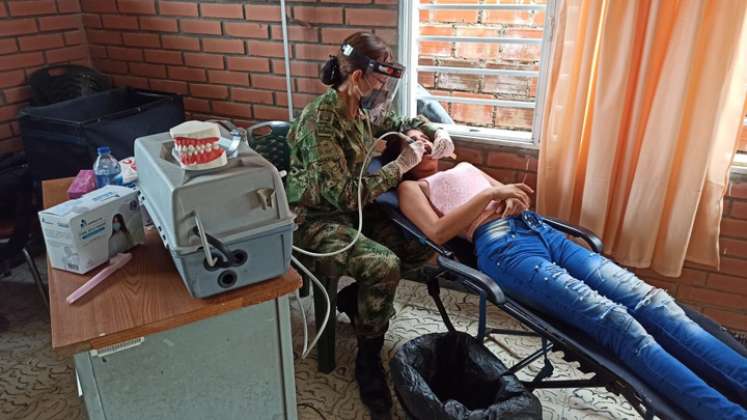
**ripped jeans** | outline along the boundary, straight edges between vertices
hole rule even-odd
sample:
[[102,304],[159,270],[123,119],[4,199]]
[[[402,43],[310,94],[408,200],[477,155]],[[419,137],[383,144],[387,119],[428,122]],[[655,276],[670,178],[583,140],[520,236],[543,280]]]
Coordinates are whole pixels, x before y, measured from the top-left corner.
[[[646,283],[613,262],[574,243],[542,221],[541,217],[532,212],[525,212],[520,216],[486,223],[478,228],[474,236],[479,268],[491,277],[515,300],[568,323],[581,330],[613,353],[643,380],[689,414],[698,419],[747,419],[747,411],[739,405],[747,403],[747,359],[705,331],[688,317],[669,294]],[[732,396],[730,401],[724,394]]]

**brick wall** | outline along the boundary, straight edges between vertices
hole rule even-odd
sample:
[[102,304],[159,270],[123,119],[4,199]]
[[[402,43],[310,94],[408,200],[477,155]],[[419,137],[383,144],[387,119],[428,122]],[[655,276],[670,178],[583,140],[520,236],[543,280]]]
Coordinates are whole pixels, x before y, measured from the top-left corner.
[[0,155],[21,150],[20,132],[16,119],[17,112],[28,103],[30,91],[26,80],[33,71],[45,65],[71,62],[90,65],[84,32],[81,25],[79,0],[18,0],[8,1],[2,0],[0,4]]
[[[87,31],[94,68],[112,76],[115,84],[172,92],[184,95],[185,110],[194,118],[227,117],[242,125],[259,120],[288,119],[285,73],[279,1],[225,1],[218,3],[191,1],[131,0],[81,0],[83,20]],[[396,46],[397,2],[384,0],[333,0],[288,1],[289,33],[294,107],[301,108],[326,88],[317,80],[321,64],[339,48],[339,44],[348,34],[362,30],[374,31],[391,45]]]
[[[421,10],[420,15],[421,35],[516,37],[542,39],[545,12],[539,11],[490,10]],[[456,42],[426,41],[420,43],[419,64],[458,67],[482,67],[491,69],[538,70],[540,45],[510,44],[491,44]],[[532,101],[536,98],[537,77],[491,76],[420,72],[419,83],[434,95],[525,101]],[[533,110],[525,109],[449,103],[441,103],[457,123],[475,126],[530,131],[532,123]],[[480,0],[465,0],[458,3],[480,3]]]

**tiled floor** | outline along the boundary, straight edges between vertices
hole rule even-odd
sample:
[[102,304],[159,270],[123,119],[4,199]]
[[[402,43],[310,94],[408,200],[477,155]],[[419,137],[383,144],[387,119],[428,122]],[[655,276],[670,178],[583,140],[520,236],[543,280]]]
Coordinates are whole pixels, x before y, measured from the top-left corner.
[[[71,359],[58,357],[50,348],[49,321],[26,267],[22,265],[14,269],[10,277],[0,279],[0,313],[10,319],[10,329],[0,334],[0,419],[87,419],[85,408],[77,397]],[[366,419],[368,415],[359,400],[352,370],[355,351],[355,338],[345,316],[338,315],[337,369],[328,375],[318,373],[316,363],[312,356],[307,360],[296,359],[296,380],[299,418],[304,419]],[[543,418],[548,419],[628,419],[639,418],[633,409],[619,397],[603,391],[583,389],[579,390],[546,390],[534,392],[543,404]],[[446,330],[423,284],[405,281],[399,287],[396,303],[398,313],[391,325],[385,345],[386,357],[391,357],[401,344],[419,335]],[[474,332],[476,328],[476,297],[453,291],[443,291],[444,301],[457,329]],[[538,348],[539,340],[527,337],[508,337],[488,345],[507,365]],[[298,306],[294,301],[292,314],[295,347],[297,358],[302,344],[301,319]],[[517,327],[516,323],[495,309],[489,313],[489,325],[496,327]],[[556,362],[555,375],[560,378],[574,378],[580,375],[572,366],[553,356]],[[528,368],[528,373],[535,373],[540,366],[539,362]],[[313,314],[310,300],[304,302],[309,315]],[[397,406],[395,418],[404,418],[401,408]],[[43,269],[46,265],[40,261],[39,268]]]

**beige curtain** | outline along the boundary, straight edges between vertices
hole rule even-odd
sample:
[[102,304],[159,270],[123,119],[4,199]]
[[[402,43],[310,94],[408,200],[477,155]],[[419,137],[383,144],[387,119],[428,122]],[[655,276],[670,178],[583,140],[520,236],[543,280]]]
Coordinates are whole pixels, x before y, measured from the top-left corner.
[[743,0],[559,0],[556,10],[554,36],[543,117],[538,177],[537,208],[541,213],[561,217],[591,229],[603,238],[610,254],[621,264],[637,267],[649,267],[667,276],[679,276],[685,259],[712,266],[718,266],[718,240],[723,197],[741,123],[747,77],[747,1]]

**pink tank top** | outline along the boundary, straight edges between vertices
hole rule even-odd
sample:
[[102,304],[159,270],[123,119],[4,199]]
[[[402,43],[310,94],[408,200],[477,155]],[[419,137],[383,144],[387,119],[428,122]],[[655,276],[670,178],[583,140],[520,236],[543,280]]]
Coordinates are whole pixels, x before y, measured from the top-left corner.
[[[468,162],[461,162],[452,168],[432,175],[423,179],[428,185],[428,197],[433,207],[442,215],[446,215],[467,202],[482,191],[491,187],[490,183],[480,170]],[[500,217],[500,213],[496,213],[501,207],[497,201],[491,201],[480,215],[473,222],[463,234],[466,239],[471,240],[476,229],[483,223]]]

